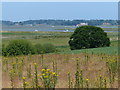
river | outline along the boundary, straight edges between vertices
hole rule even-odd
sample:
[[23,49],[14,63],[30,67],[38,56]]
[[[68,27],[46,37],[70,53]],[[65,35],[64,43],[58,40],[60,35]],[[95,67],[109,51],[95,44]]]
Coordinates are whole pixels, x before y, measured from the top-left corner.
[[[74,30],[72,30],[72,29],[76,28],[76,26],[50,26],[50,25],[39,25],[39,26],[31,26],[29,25],[29,26],[4,26],[2,27],[2,31],[50,31],[50,32],[73,32]],[[102,28],[117,28],[117,26],[111,26],[111,27],[108,27],[108,26],[105,27],[105,26],[98,26]],[[105,31],[105,32],[117,32],[117,31]],[[70,29],[71,29],[71,30]]]

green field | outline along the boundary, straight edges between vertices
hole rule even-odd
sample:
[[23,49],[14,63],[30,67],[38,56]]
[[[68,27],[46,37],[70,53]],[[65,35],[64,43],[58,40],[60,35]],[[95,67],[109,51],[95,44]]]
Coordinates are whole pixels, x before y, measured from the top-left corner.
[[[115,53],[117,52],[118,38],[118,33],[116,32],[107,32],[109,39],[110,37],[111,43],[111,47],[107,47],[94,49],[83,50],[71,51],[69,47],[68,40],[69,42],[69,37],[71,36],[73,32],[45,32],[41,31],[37,32],[23,32],[9,31],[5,31],[7,32],[3,32],[1,33],[2,37],[2,44],[3,44],[7,45],[9,41],[17,39],[26,39],[30,41],[34,45],[38,43],[43,44],[49,43],[55,45],[55,46],[58,50],[59,52],[64,53],[64,52],[67,53],[67,52],[70,53],[77,53],[86,51],[87,52],[105,53],[109,54],[107,53]],[[115,31],[118,29],[114,29],[113,28],[109,29],[103,29],[106,30]],[[104,50],[105,49],[107,50]]]

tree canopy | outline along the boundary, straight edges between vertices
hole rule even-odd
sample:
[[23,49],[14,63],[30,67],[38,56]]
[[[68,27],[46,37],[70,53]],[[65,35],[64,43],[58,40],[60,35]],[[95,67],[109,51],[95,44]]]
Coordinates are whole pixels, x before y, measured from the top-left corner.
[[104,31],[102,28],[93,26],[82,26],[77,28],[76,28],[74,32],[71,36],[69,41],[70,49],[73,50],[78,49],[93,48],[101,47],[110,46],[110,41],[108,37],[107,38],[107,33],[105,32]]

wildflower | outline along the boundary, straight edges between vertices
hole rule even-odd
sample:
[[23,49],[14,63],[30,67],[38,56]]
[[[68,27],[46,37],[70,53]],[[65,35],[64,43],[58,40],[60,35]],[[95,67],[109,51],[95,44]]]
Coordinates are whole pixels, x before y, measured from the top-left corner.
[[79,60],[78,56],[76,59],[77,60]]
[[44,76],[44,78],[48,78],[48,76]]
[[25,77],[21,78],[24,80],[27,78]]
[[53,72],[52,74],[55,75],[57,73]]
[[89,81],[89,79],[86,79],[86,81]]
[[37,65],[35,62],[34,65]]
[[26,82],[25,82],[26,85],[30,83]]
[[50,72],[45,72],[48,73]]
[[51,70],[49,69],[45,70],[47,71]]
[[44,76],[46,74],[41,74]]
[[42,86],[38,85],[39,88]]
[[103,78],[106,79],[106,77]]
[[42,71],[45,71],[45,69],[42,69]]
[[40,74],[37,75],[40,76]]
[[12,70],[10,70],[10,73],[15,72]]
[[21,64],[21,62],[18,62],[18,64]]

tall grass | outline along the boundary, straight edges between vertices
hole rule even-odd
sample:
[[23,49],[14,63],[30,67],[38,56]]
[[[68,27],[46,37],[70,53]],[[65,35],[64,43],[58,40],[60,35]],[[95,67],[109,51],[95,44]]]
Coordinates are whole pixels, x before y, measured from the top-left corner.
[[[115,88],[119,85],[115,84],[118,82],[118,72],[117,74],[118,68],[118,60],[117,56],[101,54],[97,55],[93,54],[81,53],[83,54],[77,54],[75,55],[69,54],[69,56],[64,54],[54,54],[56,55],[50,54],[41,56],[39,55],[29,55],[30,57],[29,59],[28,56],[8,57],[2,57],[3,67],[3,78],[5,73],[9,78],[7,81],[2,81],[5,82],[9,82],[10,80],[10,84],[7,86],[10,88],[17,88],[15,87],[24,88],[55,88],[59,87],[74,88]],[[44,63],[40,62],[40,60],[44,61]],[[18,82],[16,82],[16,78],[18,78]],[[67,83],[62,83],[65,82]],[[87,69],[86,67],[87,65]]]

